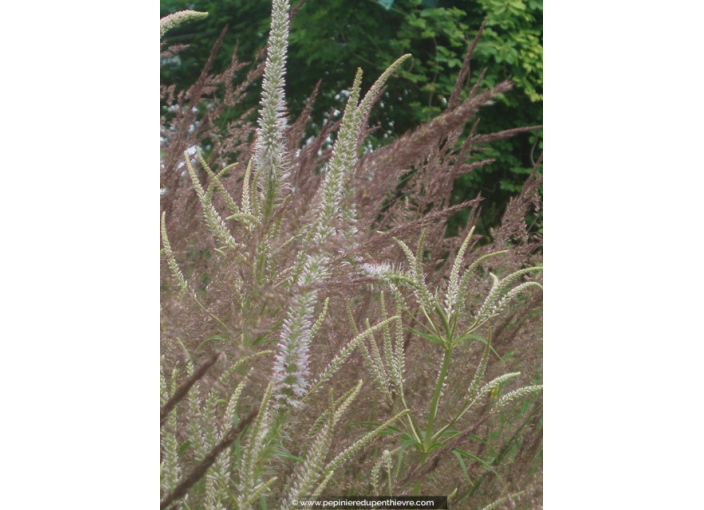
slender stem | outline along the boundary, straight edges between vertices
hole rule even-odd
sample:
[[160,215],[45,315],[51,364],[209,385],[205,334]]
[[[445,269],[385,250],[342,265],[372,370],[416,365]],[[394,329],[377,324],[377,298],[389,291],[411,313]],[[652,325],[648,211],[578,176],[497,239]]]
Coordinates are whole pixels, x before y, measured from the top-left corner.
[[431,444],[432,438],[432,433],[437,412],[439,404],[440,397],[444,383],[451,362],[452,348],[446,347],[441,370],[436,385],[431,403],[431,406],[424,441],[424,448],[427,452]]
[[232,337],[236,336],[232,330],[219,318],[207,309],[198,299],[194,291],[192,297],[198,306],[206,313],[212,318],[218,322],[228,333]]
[[273,184],[275,183],[266,183],[268,184],[266,188],[264,204],[262,210],[263,217],[265,221],[270,217],[274,210],[275,203],[276,199],[277,191]]
[[[408,413],[407,417],[410,430],[415,440],[420,444],[421,440],[418,433],[417,433],[415,424],[413,419],[411,415],[409,414]],[[407,406],[406,409],[408,409]]]
[[421,305],[420,309],[421,309],[427,320],[429,325],[431,326],[433,334],[439,339],[441,339],[441,335],[440,334],[435,326],[435,325],[428,315],[428,314],[425,309],[425,307]]
[[449,345],[454,337],[454,328],[450,327],[448,320],[444,313],[440,307],[436,305],[436,312],[442,320],[443,326],[446,332],[448,340],[447,343]]

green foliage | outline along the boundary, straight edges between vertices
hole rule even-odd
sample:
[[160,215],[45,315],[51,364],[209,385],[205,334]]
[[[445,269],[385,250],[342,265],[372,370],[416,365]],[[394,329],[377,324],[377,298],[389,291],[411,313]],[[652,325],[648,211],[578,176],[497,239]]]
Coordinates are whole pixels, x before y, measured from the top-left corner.
[[542,17],[542,0],[479,0],[486,15],[487,27],[485,34],[477,49],[477,54],[486,56],[496,63],[510,66],[512,78],[519,88],[524,91],[530,100],[536,102],[542,100],[542,18],[538,23],[537,16]]
[[[378,276],[387,282],[399,301],[403,301],[396,284],[408,286],[413,290],[419,310],[415,312],[406,307],[411,319],[423,331],[410,330],[443,350],[443,359],[430,403],[426,427],[424,431],[411,416],[408,421],[407,436],[413,439],[411,444],[420,452],[427,455],[445,446],[446,441],[443,434],[468,412],[477,402],[502,383],[512,378],[518,377],[520,373],[505,374],[481,386],[491,346],[490,336],[486,339],[474,333],[501,313],[508,302],[525,289],[532,286],[542,288],[537,282],[527,282],[512,288],[513,283],[521,276],[529,272],[539,271],[543,268],[529,268],[512,273],[501,280],[492,274],[494,284],[473,318],[467,320],[465,308],[469,289],[467,283],[472,272],[483,259],[478,259],[460,276],[464,254],[473,233],[471,229],[455,258],[447,287],[442,298],[427,285],[420,261],[423,253],[423,234],[416,255],[401,241],[397,241],[407,256],[409,270],[405,275],[389,271]],[[454,350],[478,340],[485,345],[484,354],[465,396],[454,417],[443,426],[438,427],[436,421],[442,393],[453,358]],[[379,386],[386,385],[382,390],[391,398],[389,381],[396,381],[395,389],[405,406],[402,369],[392,361],[401,355],[397,352],[388,355],[386,368],[379,356],[372,364]],[[542,386],[536,385],[519,389],[504,396],[496,405],[496,410],[525,395],[541,390]],[[490,252],[483,260],[499,254]],[[402,328],[400,318],[397,328]]]

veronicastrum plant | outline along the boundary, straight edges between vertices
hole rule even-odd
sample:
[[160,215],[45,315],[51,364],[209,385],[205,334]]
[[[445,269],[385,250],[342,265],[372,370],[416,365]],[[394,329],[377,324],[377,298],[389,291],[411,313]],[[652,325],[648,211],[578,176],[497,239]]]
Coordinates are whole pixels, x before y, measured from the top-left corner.
[[[403,241],[396,240],[407,256],[409,270],[405,273],[389,271],[380,271],[380,278],[388,283],[399,301],[404,301],[395,284],[404,285],[412,289],[420,314],[411,312],[409,317],[420,330],[412,329],[413,333],[436,345],[442,350],[443,356],[424,428],[418,426],[411,416],[408,420],[409,432],[418,450],[427,454],[443,445],[441,440],[443,433],[469,411],[479,400],[501,384],[521,374],[517,373],[505,374],[482,385],[491,347],[490,337],[484,338],[476,334],[479,329],[498,315],[511,299],[530,287],[542,288],[539,283],[531,281],[516,285],[512,285],[524,274],[542,270],[540,267],[527,268],[513,273],[500,280],[492,273],[493,286],[476,313],[468,322],[463,319],[469,288],[469,277],[481,262],[503,252],[493,252],[478,258],[460,275],[464,256],[472,235],[472,228],[459,249],[452,268],[450,278],[443,296],[433,293],[426,283],[421,264],[423,234],[419,243],[416,256]],[[452,419],[441,427],[435,426],[440,400],[455,349],[466,343],[478,341],[485,345],[481,359],[461,405]],[[389,341],[390,333],[386,324],[384,334],[384,346],[387,353],[386,368],[380,356],[371,357],[374,374],[382,374],[374,379],[388,398],[393,400],[391,390],[395,390],[406,408],[404,400],[402,364],[403,356],[397,342],[395,354]],[[542,390],[542,385],[533,385],[507,394],[495,405],[497,411],[519,396]],[[404,331],[399,319],[398,332]],[[392,379],[395,385],[388,384]]]
[[[540,271],[540,266],[514,270],[502,278],[490,273],[492,284],[480,300],[473,277],[488,259],[507,253],[503,249],[478,256],[465,268],[465,259],[472,240],[473,228],[464,238],[445,282],[430,281],[425,271],[424,229],[415,254],[398,235],[446,218],[454,208],[396,227],[370,240],[368,224],[361,214],[355,184],[360,182],[360,150],[370,109],[383,94],[384,83],[411,55],[400,56],[363,94],[361,69],[352,83],[333,143],[316,151],[326,157],[314,188],[295,171],[296,155],[291,150],[284,90],[290,16],[288,0],[274,0],[262,86],[262,97],[251,151],[241,176],[239,196],[232,193],[229,179],[237,168],[237,162],[214,169],[200,147],[183,154],[184,171],[197,198],[204,226],[213,238],[216,265],[231,298],[226,316],[209,298],[209,292],[182,271],[169,235],[167,212],[161,218],[163,254],[181,303],[189,303],[220,332],[195,347],[187,338],[166,338],[161,366],[162,446],[162,508],[293,508],[294,501],[329,494],[342,495],[341,473],[350,462],[373,451],[372,444],[385,440],[389,445],[372,464],[371,492],[419,493],[424,470],[450,449],[459,434],[455,427],[506,382],[521,375],[514,371],[485,380],[492,351],[491,326],[526,290],[542,288],[538,282],[521,280]],[[408,386],[406,348],[409,338],[443,354],[429,401],[420,403]],[[361,397],[381,400],[389,411],[384,420],[337,447],[334,440]],[[325,324],[345,321],[330,314],[331,299],[341,297],[348,311],[351,336],[325,364],[316,356]],[[480,357],[462,392],[459,404],[442,408],[453,361],[475,341],[482,346]],[[378,262],[369,258],[369,249],[392,237],[405,255],[405,262]],[[542,390],[540,385],[528,385],[509,392],[491,402],[494,414]],[[378,297],[378,315],[358,322],[352,310],[357,291]],[[369,370],[346,388],[339,380],[358,352]],[[161,19],[161,36],[177,24],[202,18],[206,13],[183,11]],[[197,369],[196,354],[206,352],[213,341],[225,342],[224,347]],[[237,360],[215,374],[230,347]],[[512,496],[503,486],[487,509]],[[334,288],[344,296],[330,296]]]

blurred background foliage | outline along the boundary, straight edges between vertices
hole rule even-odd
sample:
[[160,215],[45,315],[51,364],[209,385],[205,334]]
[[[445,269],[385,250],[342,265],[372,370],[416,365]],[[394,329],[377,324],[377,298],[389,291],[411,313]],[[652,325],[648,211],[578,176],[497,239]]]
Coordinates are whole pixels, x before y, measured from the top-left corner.
[[[367,88],[386,67],[404,53],[413,53],[413,60],[389,82],[384,96],[374,109],[369,123],[380,126],[366,142],[371,146],[379,146],[428,120],[444,110],[469,44],[484,20],[488,23],[473,55],[471,84],[485,68],[484,86],[492,86],[507,78],[514,80],[515,88],[481,112],[478,132],[487,133],[519,127],[542,124],[542,0],[306,0],[292,22],[286,91],[291,117],[296,119],[319,79],[323,82],[314,107],[312,133],[332,110],[342,110],[346,96],[339,92],[348,90],[358,66],[364,70],[363,88]],[[186,8],[210,12],[207,18],[171,31],[165,39],[167,44],[188,44],[189,48],[161,63],[162,84],[173,84],[183,90],[195,82],[221,30],[227,25],[229,29],[214,65],[214,71],[219,72],[227,66],[234,50],[241,61],[252,62],[257,51],[265,45],[269,22],[270,2],[259,0],[161,0],[161,17]],[[510,197],[519,192],[542,147],[542,129],[492,143],[480,157],[497,159],[494,163],[456,180],[453,198],[454,203],[475,197],[480,192],[485,199],[478,230],[484,234],[497,223]],[[246,102],[221,117],[223,125],[259,102],[254,90]],[[454,222],[463,222],[461,215]]]

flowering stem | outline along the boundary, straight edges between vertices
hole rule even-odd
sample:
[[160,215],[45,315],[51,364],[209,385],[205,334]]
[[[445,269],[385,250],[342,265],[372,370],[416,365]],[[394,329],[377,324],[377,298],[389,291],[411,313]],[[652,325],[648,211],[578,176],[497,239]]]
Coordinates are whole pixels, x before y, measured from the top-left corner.
[[432,398],[430,411],[427,424],[423,447],[426,453],[430,452],[430,447],[432,443],[432,434],[435,420],[439,404],[439,400],[441,395],[443,386],[448,372],[451,359],[452,349],[446,346],[442,366],[440,372]]

